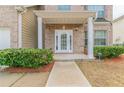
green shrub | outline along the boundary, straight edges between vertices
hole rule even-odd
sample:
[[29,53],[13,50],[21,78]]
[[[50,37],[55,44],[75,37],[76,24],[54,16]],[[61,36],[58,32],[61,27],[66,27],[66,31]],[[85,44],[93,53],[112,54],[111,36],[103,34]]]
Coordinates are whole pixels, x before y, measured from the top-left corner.
[[51,63],[53,60],[53,54],[51,50],[47,49],[33,49],[29,48],[29,49],[22,48],[20,49],[7,49],[0,51],[0,65],[6,65],[12,67],[25,67],[36,68],[41,66],[47,64]]
[[98,57],[98,53],[102,53],[102,58],[110,58],[119,56],[119,55],[124,53],[124,47],[122,46],[97,46],[99,47],[94,47],[94,53],[95,57]]

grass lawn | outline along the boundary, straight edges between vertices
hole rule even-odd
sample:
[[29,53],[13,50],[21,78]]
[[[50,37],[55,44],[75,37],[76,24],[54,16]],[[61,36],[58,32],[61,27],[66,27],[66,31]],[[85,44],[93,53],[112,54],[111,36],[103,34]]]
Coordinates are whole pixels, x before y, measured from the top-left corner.
[[124,87],[124,62],[113,62],[106,61],[104,62],[76,62],[79,67],[89,81],[90,82],[92,86],[101,87],[120,87],[120,86]]

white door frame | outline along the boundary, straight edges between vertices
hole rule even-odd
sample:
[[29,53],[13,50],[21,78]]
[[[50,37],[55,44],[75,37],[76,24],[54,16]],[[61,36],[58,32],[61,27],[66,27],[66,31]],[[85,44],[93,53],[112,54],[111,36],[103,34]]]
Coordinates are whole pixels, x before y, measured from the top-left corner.
[[[55,30],[55,53],[72,53],[73,51],[73,30]],[[61,43],[60,39],[61,41],[60,36],[63,32],[64,33],[68,34],[67,37],[67,50],[65,50],[65,51],[60,49],[60,44],[61,46],[60,42]],[[58,35],[58,50],[56,50],[56,35]],[[71,35],[71,41],[72,39],[71,44],[72,42],[71,47],[71,51],[70,48],[70,44],[69,39],[70,41],[69,37],[70,39],[69,35]]]

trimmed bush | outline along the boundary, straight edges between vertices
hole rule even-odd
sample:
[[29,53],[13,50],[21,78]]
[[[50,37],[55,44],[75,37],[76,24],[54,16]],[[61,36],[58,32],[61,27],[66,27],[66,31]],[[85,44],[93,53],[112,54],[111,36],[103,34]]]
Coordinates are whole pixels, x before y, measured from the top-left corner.
[[43,65],[51,63],[53,60],[53,54],[51,50],[47,49],[35,49],[27,48],[29,49],[22,48],[20,49],[7,49],[0,51],[0,65],[6,65],[12,67],[26,67],[33,68],[37,68]]
[[97,46],[99,47],[94,47],[94,53],[95,57],[98,57],[98,53],[102,53],[102,58],[110,58],[119,56],[119,55],[124,53],[124,47],[122,46]]

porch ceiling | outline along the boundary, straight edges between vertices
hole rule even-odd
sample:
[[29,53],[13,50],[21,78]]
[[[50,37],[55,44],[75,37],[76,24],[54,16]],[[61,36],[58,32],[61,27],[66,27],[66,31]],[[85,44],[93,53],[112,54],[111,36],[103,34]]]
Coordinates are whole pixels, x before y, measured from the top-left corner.
[[42,17],[43,19],[43,23],[53,24],[51,23],[56,24],[61,24],[66,23],[73,24],[78,23],[80,23],[78,24],[83,23],[83,21],[89,17],[96,17],[96,13],[95,12],[83,11],[68,11],[70,12],[66,11],[50,11],[36,10],[38,11],[34,11],[35,15],[39,17]]
[[47,24],[45,23],[50,24],[82,24],[84,20],[85,20],[87,19],[75,18],[45,18],[44,20],[43,18],[43,23],[44,23]]

